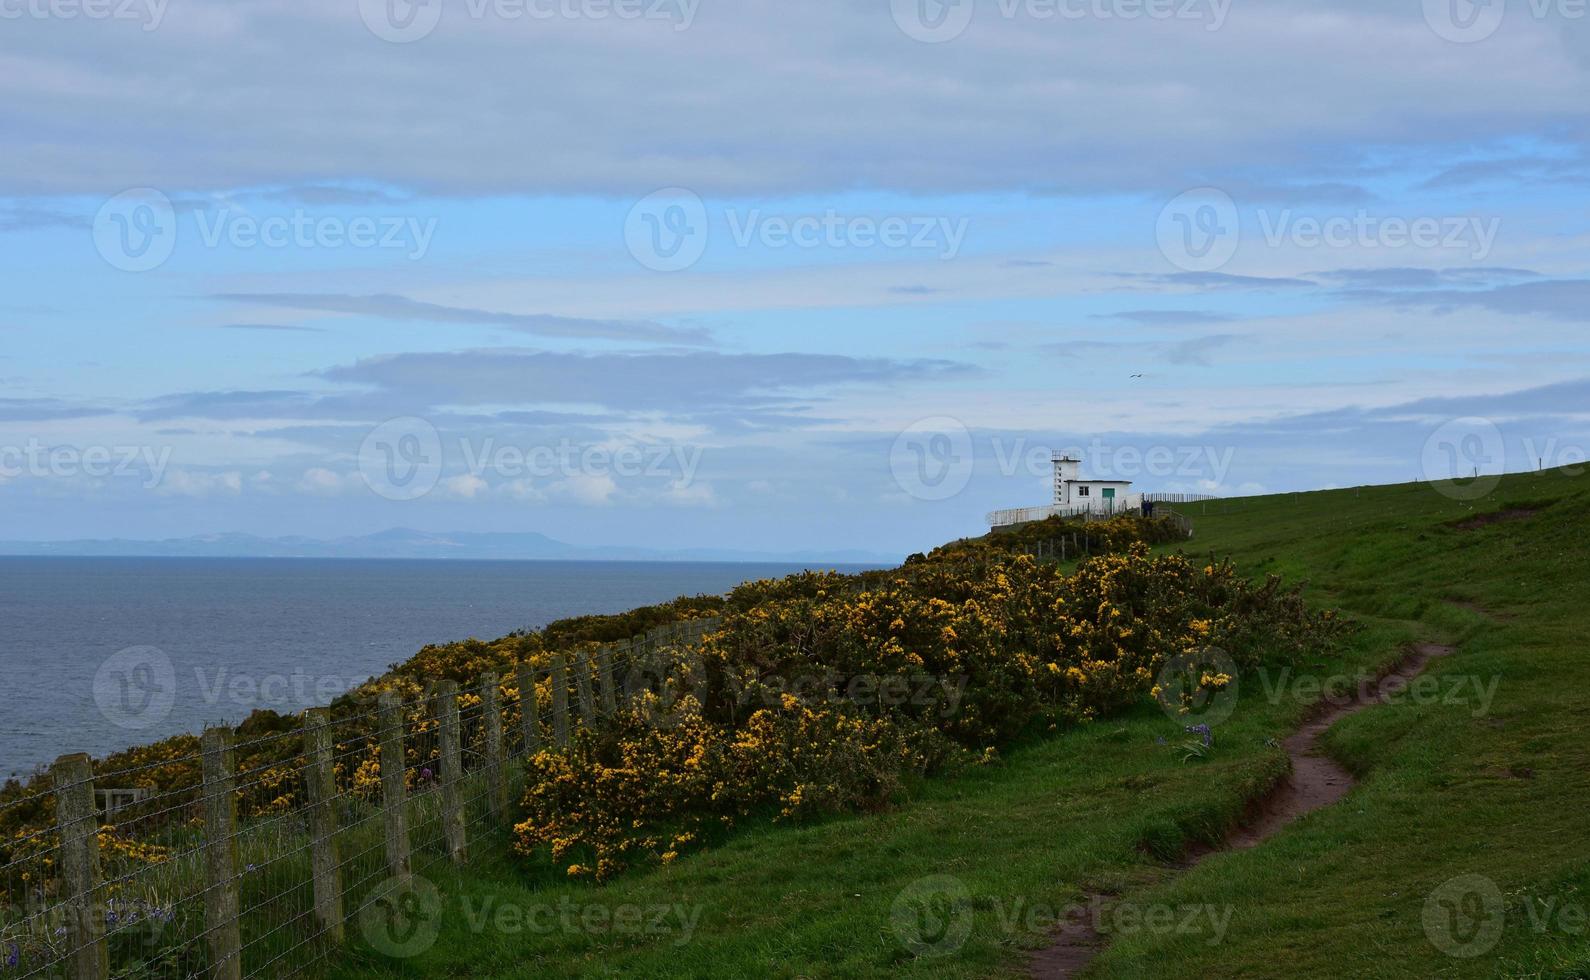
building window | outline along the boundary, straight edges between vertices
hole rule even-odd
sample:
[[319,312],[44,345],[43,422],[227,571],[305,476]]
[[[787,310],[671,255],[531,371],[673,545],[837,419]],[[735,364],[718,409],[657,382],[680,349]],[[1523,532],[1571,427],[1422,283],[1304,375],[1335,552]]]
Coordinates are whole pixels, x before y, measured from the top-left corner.
[[1077,495],[1085,497],[1090,495],[1090,487],[1086,486],[1079,486],[1077,489]]

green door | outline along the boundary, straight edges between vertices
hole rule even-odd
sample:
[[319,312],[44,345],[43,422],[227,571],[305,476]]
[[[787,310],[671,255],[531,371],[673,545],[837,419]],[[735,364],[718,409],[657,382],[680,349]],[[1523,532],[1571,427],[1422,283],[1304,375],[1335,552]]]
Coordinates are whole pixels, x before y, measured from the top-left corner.
[[1102,488],[1102,496],[1105,502],[1105,506],[1107,510],[1113,510],[1115,495],[1115,488]]

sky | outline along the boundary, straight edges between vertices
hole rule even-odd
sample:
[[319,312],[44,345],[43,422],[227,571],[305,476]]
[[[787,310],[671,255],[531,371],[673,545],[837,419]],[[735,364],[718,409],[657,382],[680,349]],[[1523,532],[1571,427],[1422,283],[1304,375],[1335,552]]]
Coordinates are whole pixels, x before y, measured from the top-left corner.
[[1080,453],[1090,476],[1132,480],[1136,490],[1235,496],[1582,464],[1590,443],[1590,101],[1590,17],[1576,0],[950,0],[801,3],[727,0],[0,0],[0,283],[0,539],[161,538],[226,532],[333,537],[388,529],[536,531],[579,544],[907,552],[983,530],[986,511],[1047,503],[1051,452]]

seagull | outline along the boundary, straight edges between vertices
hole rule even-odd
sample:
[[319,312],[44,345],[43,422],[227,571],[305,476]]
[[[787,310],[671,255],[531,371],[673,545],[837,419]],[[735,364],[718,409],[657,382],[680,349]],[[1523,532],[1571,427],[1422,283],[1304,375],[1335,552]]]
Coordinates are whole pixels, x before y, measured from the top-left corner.
[[1143,374],[1134,374],[1130,375],[1130,378],[1139,379],[1143,377]]

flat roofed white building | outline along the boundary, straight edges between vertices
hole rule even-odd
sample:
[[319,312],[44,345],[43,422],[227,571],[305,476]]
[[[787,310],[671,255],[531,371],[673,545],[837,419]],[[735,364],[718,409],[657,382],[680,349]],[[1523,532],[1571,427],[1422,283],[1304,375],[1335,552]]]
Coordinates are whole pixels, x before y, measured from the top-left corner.
[[1053,502],[1055,507],[1079,510],[1110,512],[1138,506],[1140,501],[1129,498],[1132,481],[1114,480],[1084,480],[1080,473],[1081,460],[1062,454],[1055,454],[1052,458],[1054,469],[1054,483]]

